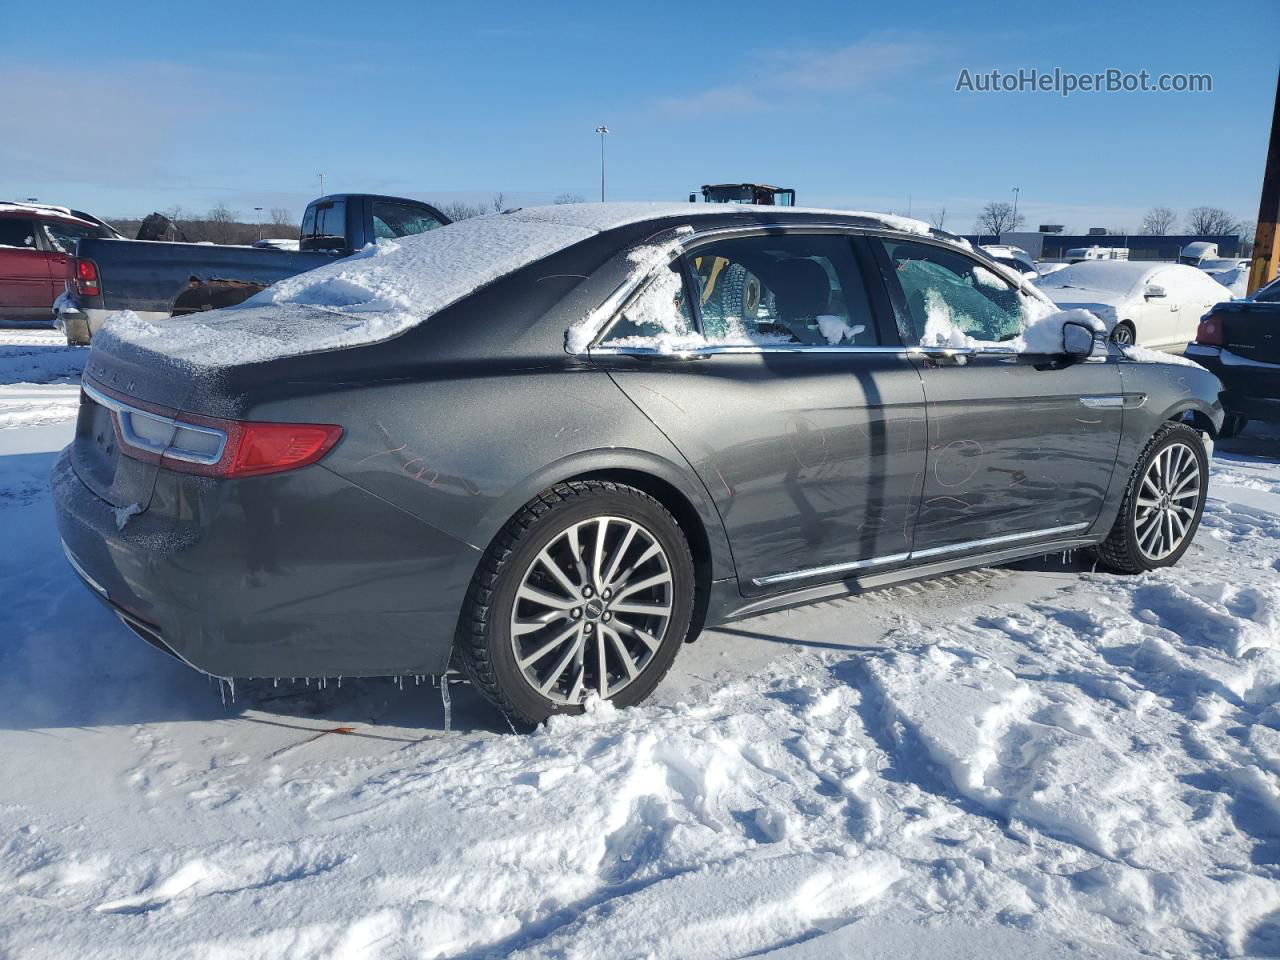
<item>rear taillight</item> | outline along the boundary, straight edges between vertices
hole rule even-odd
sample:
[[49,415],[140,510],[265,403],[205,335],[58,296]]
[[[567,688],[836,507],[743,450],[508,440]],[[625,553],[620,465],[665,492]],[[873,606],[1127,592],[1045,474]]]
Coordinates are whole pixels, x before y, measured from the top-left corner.
[[1203,317],[1200,322],[1195,337],[1196,342],[1201,344],[1221,346],[1225,343],[1223,325],[1223,316],[1211,312]]
[[340,439],[343,430],[339,425],[323,424],[246,421],[183,414],[175,419],[173,436],[158,462],[163,466],[176,471],[225,478],[236,478],[272,474],[307,466],[321,459]]
[[75,289],[78,294],[85,296],[100,296],[99,274],[95,263],[91,260],[77,258],[73,261]]
[[82,381],[81,403],[91,401],[110,410],[121,453],[131,458],[161,465],[175,471],[215,477],[236,478],[278,473],[314,464],[332,449],[343,435],[341,426],[329,424],[248,421],[181,413],[129,398]]

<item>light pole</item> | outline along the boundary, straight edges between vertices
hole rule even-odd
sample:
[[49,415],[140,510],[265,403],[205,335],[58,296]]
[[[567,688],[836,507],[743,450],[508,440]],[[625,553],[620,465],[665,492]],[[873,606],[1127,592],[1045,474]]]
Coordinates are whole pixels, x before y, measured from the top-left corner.
[[322,172],[317,174],[319,179],[320,187],[320,195],[321,197],[325,196],[324,182],[325,178],[325,174]]
[[606,125],[599,125],[595,131],[600,135],[601,155],[601,203],[605,202],[605,136],[609,131]]
[[252,208],[256,211],[259,230],[259,241],[263,241],[263,230],[261,214],[263,208],[259,206]]
[[1017,217],[1017,210],[1020,188],[1018,187],[1013,187],[1013,193],[1014,197],[1013,210],[1011,221],[1011,225],[1014,231],[1016,231],[1018,226]]

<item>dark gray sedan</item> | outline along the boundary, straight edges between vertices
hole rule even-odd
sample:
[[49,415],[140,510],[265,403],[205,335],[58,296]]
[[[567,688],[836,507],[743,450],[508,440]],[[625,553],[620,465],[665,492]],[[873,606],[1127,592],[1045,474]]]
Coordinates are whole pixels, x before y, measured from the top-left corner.
[[59,528],[69,560],[89,587],[144,639],[198,669],[222,677],[439,675],[455,664],[508,715],[535,722],[599,696],[626,705],[643,700],[702,627],[774,609],[1035,555],[1089,546],[1109,568],[1130,573],[1175,564],[1195,536],[1207,490],[1207,445],[1222,423],[1218,380],[1197,366],[1141,361],[1106,342],[1085,317],[1057,314],[1042,295],[956,238],[898,218],[771,208],[587,206],[522,210],[453,225],[291,279],[240,307],[154,325],[127,316],[108,325],[87,365],[76,437],[53,470]]

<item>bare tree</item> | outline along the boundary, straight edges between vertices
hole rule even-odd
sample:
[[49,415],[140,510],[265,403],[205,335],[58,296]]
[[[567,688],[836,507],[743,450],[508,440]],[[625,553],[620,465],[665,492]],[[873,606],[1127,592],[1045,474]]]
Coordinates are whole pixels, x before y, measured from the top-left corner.
[[583,203],[584,199],[582,195],[577,193],[561,193],[554,198],[554,203],[558,205]]
[[500,191],[493,195],[491,202],[494,211],[500,213],[506,208],[504,194]]
[[937,230],[943,230],[947,214],[947,210],[945,206],[933,213],[930,217],[930,221]]
[[481,205],[470,204],[462,201],[451,201],[446,203],[437,203],[433,204],[452,221],[457,221],[484,215],[489,212],[487,208]]
[[1201,206],[1189,211],[1186,218],[1186,226],[1189,233],[1204,235],[1224,235],[1236,233],[1239,228],[1239,224],[1231,214],[1221,208]]
[[1142,235],[1161,236],[1169,235],[1176,223],[1176,212],[1170,208],[1161,206],[1152,208],[1147,211],[1143,218],[1140,230]]
[[224,203],[220,203],[209,211],[206,218],[205,229],[206,238],[218,244],[228,244],[237,242],[239,215],[236,211],[229,209]]
[[283,207],[272,207],[270,213],[271,223],[276,226],[291,226],[296,225],[289,210]]
[[1251,220],[1247,221],[1243,221],[1238,225],[1240,238],[1240,257],[1251,258],[1254,251],[1256,235],[1256,221]]
[[999,235],[1006,232],[1015,230],[1025,222],[1025,217],[1020,213],[1015,213],[1011,203],[1000,201],[993,201],[986,204],[982,210],[975,224],[975,231],[981,234]]

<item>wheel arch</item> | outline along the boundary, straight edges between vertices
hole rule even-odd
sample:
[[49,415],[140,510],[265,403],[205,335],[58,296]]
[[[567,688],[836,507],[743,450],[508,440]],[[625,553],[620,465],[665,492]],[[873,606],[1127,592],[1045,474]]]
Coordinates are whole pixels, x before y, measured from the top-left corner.
[[[592,470],[567,479],[576,481],[591,480],[609,481],[639,489],[661,503],[673,516],[684,533],[693,559],[695,578],[694,608],[689,631],[689,637],[697,637],[706,621],[712,582],[716,577],[711,541],[703,518],[693,504],[681,490],[666,480],[649,472],[626,467]],[[719,526],[718,515],[715,522]]]
[[526,477],[493,505],[482,521],[483,539],[475,545],[483,551],[517,511],[541,492],[558,483],[589,479],[611,480],[633,486],[652,496],[666,507],[686,531],[700,576],[704,565],[707,581],[735,577],[736,570],[726,532],[718,511],[702,483],[690,470],[652,452],[634,448],[614,448],[583,451],[550,463]]

